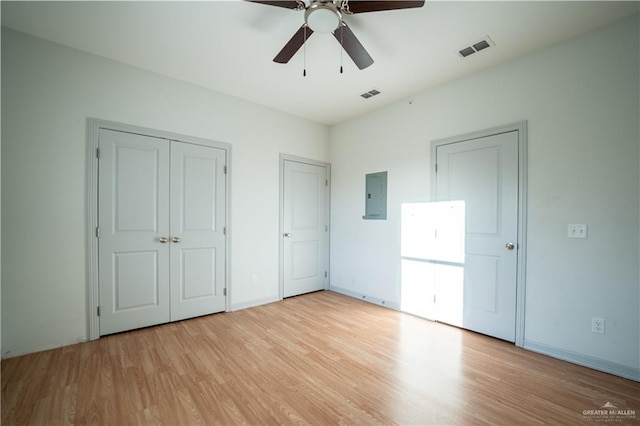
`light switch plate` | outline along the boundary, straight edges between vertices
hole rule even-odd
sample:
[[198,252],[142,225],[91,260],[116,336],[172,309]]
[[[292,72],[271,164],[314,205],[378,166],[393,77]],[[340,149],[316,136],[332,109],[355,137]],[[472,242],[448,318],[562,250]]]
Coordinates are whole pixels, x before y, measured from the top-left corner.
[[586,239],[588,235],[587,225],[585,224],[569,224],[568,227],[568,238],[577,238]]

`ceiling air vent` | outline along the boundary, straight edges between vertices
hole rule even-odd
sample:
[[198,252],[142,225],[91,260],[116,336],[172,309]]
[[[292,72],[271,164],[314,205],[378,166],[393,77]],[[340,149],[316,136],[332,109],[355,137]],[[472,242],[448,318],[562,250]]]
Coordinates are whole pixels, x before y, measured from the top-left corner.
[[365,99],[367,99],[379,94],[381,93],[378,90],[374,89],[373,89],[360,95],[362,97]]
[[463,48],[458,51],[459,55],[464,58],[481,51],[487,48],[495,45],[495,44],[488,35],[481,40],[474,43],[469,46]]

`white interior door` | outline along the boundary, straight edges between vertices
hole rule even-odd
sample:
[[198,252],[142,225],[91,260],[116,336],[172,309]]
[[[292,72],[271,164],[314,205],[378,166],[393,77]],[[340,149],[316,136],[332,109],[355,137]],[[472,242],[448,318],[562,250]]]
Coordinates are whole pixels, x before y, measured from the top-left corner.
[[[437,319],[475,331],[509,341],[515,341],[518,220],[518,131],[513,131],[471,140],[438,146],[436,150],[437,171],[436,176],[436,196],[439,201],[460,200],[464,202],[466,236],[463,268],[452,265],[439,265],[436,280]],[[459,315],[450,315],[456,311]]]
[[226,162],[225,150],[173,141],[171,147],[171,233],[170,237],[171,255],[171,317],[172,321],[218,312],[225,310],[225,264],[226,238],[225,234],[226,214],[225,204],[226,176],[224,170]]
[[160,242],[169,236],[169,141],[151,137],[101,129],[99,135],[100,158],[99,169],[99,264],[100,334],[108,334],[170,321],[169,282],[169,244]]
[[284,187],[283,192],[283,296],[288,297],[319,290],[327,289],[328,280],[328,221],[327,206],[328,192],[327,167],[294,161],[284,160],[283,165]]
[[102,335],[218,312],[225,310],[226,256],[226,150],[119,131],[100,129],[99,137],[98,208],[99,224],[98,253],[99,304],[100,308],[99,327]]

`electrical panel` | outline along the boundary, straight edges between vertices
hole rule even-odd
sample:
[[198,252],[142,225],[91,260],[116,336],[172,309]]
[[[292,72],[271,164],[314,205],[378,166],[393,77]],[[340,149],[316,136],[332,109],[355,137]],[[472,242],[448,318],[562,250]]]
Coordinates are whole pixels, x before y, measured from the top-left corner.
[[377,220],[387,220],[387,171],[384,172],[372,173],[366,175],[365,214],[364,219]]

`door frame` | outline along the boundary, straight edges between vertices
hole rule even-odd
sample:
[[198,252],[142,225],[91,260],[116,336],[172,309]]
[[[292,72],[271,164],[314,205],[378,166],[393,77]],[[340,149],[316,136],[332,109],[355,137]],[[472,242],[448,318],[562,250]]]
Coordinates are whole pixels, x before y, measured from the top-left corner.
[[[331,167],[330,163],[287,154],[281,153],[279,159],[279,184],[280,188],[279,195],[279,274],[278,299],[283,301],[284,295],[284,242],[283,238],[284,232],[284,192],[285,182],[284,169],[285,161],[290,161],[322,167],[326,169],[327,182],[325,196],[325,207],[328,226],[327,233],[327,255],[330,254],[330,243],[331,221],[330,215],[331,171]],[[330,282],[331,273],[330,270],[330,257],[327,256],[327,281]]]
[[528,161],[527,120],[455,136],[431,141],[430,158],[430,176],[431,200],[436,202],[436,149],[440,146],[477,139],[515,131],[518,133],[518,207],[517,248],[516,297],[515,346],[524,347],[525,326],[526,278],[527,200],[527,165]]
[[226,214],[225,281],[226,294],[225,301],[225,311],[228,312],[230,308],[231,292],[230,284],[231,280],[230,270],[231,227],[230,202],[231,198],[231,145],[226,143],[169,132],[94,118],[87,118],[86,186],[86,239],[87,261],[87,302],[88,334],[89,340],[95,340],[100,338],[98,309],[99,303],[98,248],[97,230],[98,226],[98,171],[99,161],[98,157],[99,133],[101,129],[130,133],[221,149],[225,151],[227,172],[226,179],[225,214]]

